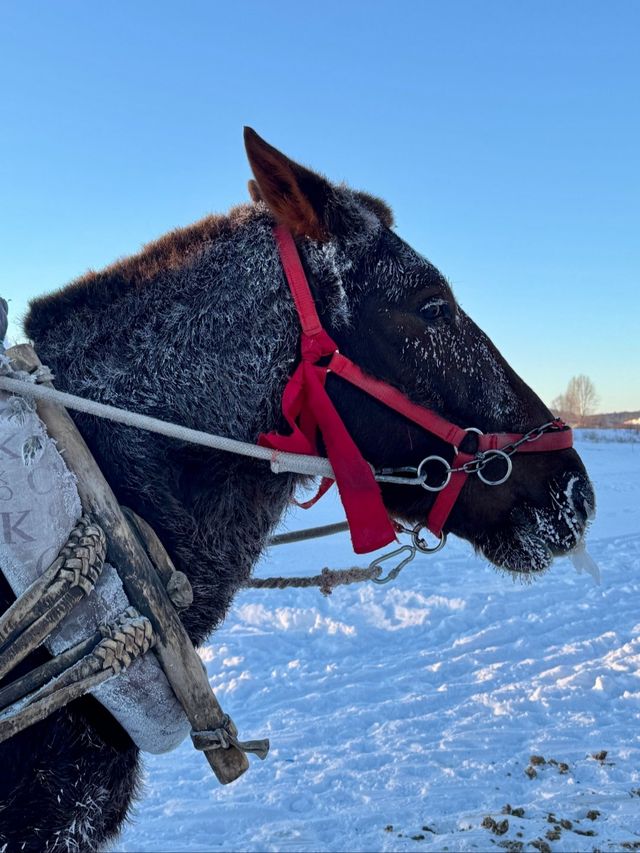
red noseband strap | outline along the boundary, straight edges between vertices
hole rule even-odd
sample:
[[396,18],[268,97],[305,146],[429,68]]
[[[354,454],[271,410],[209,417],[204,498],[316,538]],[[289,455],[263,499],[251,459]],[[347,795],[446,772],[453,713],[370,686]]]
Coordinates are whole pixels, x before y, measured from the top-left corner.
[[[470,472],[461,468],[466,463],[471,463],[474,457],[457,450],[468,433],[430,410],[414,403],[394,387],[366,374],[355,364],[338,352],[337,346],[323,328],[292,236],[286,228],[276,227],[274,232],[282,263],[301,324],[301,360],[283,392],[282,411],[292,433],[286,436],[276,432],[260,435],[259,444],[281,451],[318,455],[317,438],[320,432],[333,469],[349,524],[355,553],[364,553],[381,548],[395,539],[395,529],[384,506],[379,487],[372,470],[353,441],[325,389],[326,375],[331,371],[454,447],[456,454],[451,467],[456,469],[447,486],[438,493],[427,520],[427,527],[439,536]],[[572,445],[571,429],[559,429],[539,436],[534,442],[518,445],[518,452],[563,449]],[[489,434],[478,436],[478,451],[504,448],[524,438],[521,434]],[[325,492],[328,484],[323,481],[319,495]]]

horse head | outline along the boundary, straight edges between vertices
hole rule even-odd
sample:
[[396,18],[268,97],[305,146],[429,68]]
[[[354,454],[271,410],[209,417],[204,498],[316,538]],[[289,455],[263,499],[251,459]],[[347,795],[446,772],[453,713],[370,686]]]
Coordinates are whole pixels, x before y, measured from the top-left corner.
[[[391,211],[382,200],[330,182],[322,176],[294,162],[247,128],[244,141],[255,179],[249,187],[253,201],[266,205],[279,223],[289,228],[296,240],[323,324],[342,352],[369,374],[402,391],[411,401],[432,410],[461,428],[486,433],[526,433],[554,418],[542,401],[506,362],[490,339],[461,309],[444,275],[395,233]],[[515,454],[510,478],[495,486],[483,480],[501,480],[500,474],[469,477],[446,523],[446,530],[468,540],[496,566],[517,572],[538,572],[548,567],[554,557],[571,551],[581,540],[595,506],[594,492],[578,454],[571,448],[555,452]],[[331,373],[327,379],[327,390],[362,455],[375,467],[417,467],[422,459],[435,455],[451,462],[453,453],[451,446]],[[413,524],[423,522],[434,501],[434,492],[395,484],[382,484],[383,503],[393,516]],[[496,458],[489,464],[498,467],[503,460]]]
[[[174,232],[102,271],[90,272],[60,291],[34,300],[24,326],[44,362],[54,370],[58,389],[247,442],[279,426],[281,395],[302,356],[300,329],[274,237],[274,221],[293,234],[322,323],[344,359],[349,357],[366,375],[385,382],[409,404],[432,410],[454,426],[463,454],[484,440],[463,429],[524,434],[552,420],[551,413],[459,306],[444,276],[394,232],[390,209],[375,197],[336,185],[292,161],[247,130],[247,152],[256,179],[249,186],[254,203]],[[194,601],[180,616],[193,641],[200,642],[223,620],[236,590],[248,577],[300,478],[271,472],[265,464],[89,416],[76,415],[76,422],[119,500],[148,521],[193,585]],[[14,804],[9,822],[0,820],[0,836],[13,848],[58,849],[60,843],[100,850],[121,824],[137,785],[137,752],[107,713],[88,701],[41,722],[40,732],[3,745],[3,759],[15,771],[0,777],[0,797]],[[571,449],[514,454],[510,479],[491,487],[470,473],[444,528],[470,541],[496,565],[520,572],[540,571],[579,542],[594,506],[593,491],[578,455]],[[431,454],[452,461],[453,447],[333,373],[326,376],[326,389],[359,451],[375,468],[414,467]],[[417,486],[383,483],[381,513],[416,525],[431,513],[435,494]],[[33,784],[48,769],[84,795],[61,802],[57,786]],[[485,480],[502,480],[498,457],[484,469]],[[14,599],[0,581],[0,612]]]

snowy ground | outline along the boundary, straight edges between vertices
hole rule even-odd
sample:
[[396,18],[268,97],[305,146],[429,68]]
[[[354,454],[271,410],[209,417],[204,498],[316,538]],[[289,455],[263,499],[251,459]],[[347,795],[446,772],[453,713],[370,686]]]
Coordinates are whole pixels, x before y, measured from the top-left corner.
[[[364,586],[338,589],[328,600],[315,591],[247,591],[240,594],[226,624],[202,651],[220,701],[239,726],[242,738],[270,736],[273,750],[265,763],[253,759],[250,771],[231,787],[218,786],[205,760],[186,743],[170,755],[146,757],[146,792],[116,849],[123,851],[383,851],[532,850],[575,851],[640,849],[640,444],[579,442],[579,449],[597,488],[598,514],[587,543],[603,574],[600,587],[563,559],[533,584],[516,583],[475,556],[468,545],[454,539],[436,556],[419,558],[389,587]],[[297,574],[355,563],[345,535],[274,550],[261,562],[256,574]],[[335,498],[327,496],[313,511],[288,517],[287,529],[341,519]]]

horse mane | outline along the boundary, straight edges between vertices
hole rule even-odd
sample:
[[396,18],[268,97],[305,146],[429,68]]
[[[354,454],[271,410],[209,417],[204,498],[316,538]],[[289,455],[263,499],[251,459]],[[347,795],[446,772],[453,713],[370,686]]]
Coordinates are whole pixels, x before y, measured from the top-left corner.
[[177,228],[146,244],[135,254],[119,259],[102,270],[98,271],[91,269],[62,288],[30,301],[29,310],[24,324],[27,335],[32,339],[40,339],[50,325],[67,317],[72,312],[84,309],[97,310],[111,304],[130,289],[141,287],[157,278],[162,273],[182,267],[206,245],[219,238],[228,236],[254,218],[259,209],[264,212],[264,207],[250,204],[243,204],[232,208],[227,214],[211,214],[196,222],[184,227]]
[[[174,229],[155,240],[143,245],[137,253],[121,258],[99,271],[91,269],[60,289],[30,301],[28,313],[24,322],[25,330],[30,339],[36,340],[42,337],[48,327],[68,317],[72,313],[83,309],[98,310],[112,304],[129,289],[142,287],[166,272],[184,267],[205,246],[218,239],[230,236],[265,210],[265,205],[259,204],[239,204],[224,214],[211,214],[190,225]],[[393,214],[386,202],[365,192],[357,191],[353,193],[361,203],[378,217],[385,227],[393,227]]]

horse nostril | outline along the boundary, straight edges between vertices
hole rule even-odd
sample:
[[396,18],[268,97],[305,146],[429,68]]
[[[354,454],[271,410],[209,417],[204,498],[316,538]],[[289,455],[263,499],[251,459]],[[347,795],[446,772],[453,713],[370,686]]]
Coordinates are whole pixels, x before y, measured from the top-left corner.
[[591,521],[595,516],[595,500],[592,492],[591,496],[591,500],[585,497],[582,502],[582,511],[583,511],[587,521]]
[[588,478],[583,476],[578,487],[577,500],[581,501],[582,509],[588,522],[595,517],[595,496],[593,488]]
[[583,511],[586,517],[586,521],[590,521],[594,519],[596,514],[595,507],[595,497],[592,492],[592,500],[583,499]]
[[564,493],[569,504],[573,505],[574,509],[583,517],[585,521],[589,521],[595,517],[595,495],[591,484],[587,476],[582,472],[570,472],[566,477],[566,485],[564,489]]

